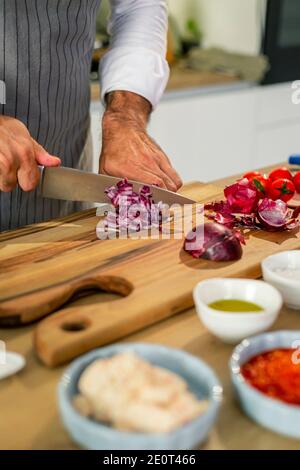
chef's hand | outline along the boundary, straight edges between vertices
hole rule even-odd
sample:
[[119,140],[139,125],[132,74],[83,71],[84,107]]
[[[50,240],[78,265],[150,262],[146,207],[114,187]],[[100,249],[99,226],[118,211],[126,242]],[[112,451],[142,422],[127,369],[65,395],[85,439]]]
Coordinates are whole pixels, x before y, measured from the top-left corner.
[[99,172],[113,176],[131,179],[143,182],[147,184],[157,185],[175,192],[182,186],[182,182],[179,176],[172,166],[167,156],[157,144],[147,133],[146,129],[148,120],[151,110],[151,105],[146,99],[134,93],[123,91],[115,91],[107,94],[107,108],[104,114],[102,124],[102,150],[100,158]]
[[38,165],[49,166],[58,166],[61,162],[59,158],[52,156],[31,137],[29,132],[24,124],[20,120],[5,116],[0,116],[0,190],[6,192],[11,191],[19,184],[23,191],[29,191],[33,189],[37,186],[39,179],[39,174]]

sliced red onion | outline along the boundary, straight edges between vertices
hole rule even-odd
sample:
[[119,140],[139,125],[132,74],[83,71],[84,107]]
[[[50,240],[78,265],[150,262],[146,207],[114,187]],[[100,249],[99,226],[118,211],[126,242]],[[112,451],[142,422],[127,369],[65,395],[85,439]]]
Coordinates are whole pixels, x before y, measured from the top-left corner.
[[217,261],[231,261],[240,259],[242,255],[242,248],[241,243],[245,243],[241,234],[217,223],[205,223],[193,229],[186,237],[184,245],[184,249],[195,258],[202,258]]

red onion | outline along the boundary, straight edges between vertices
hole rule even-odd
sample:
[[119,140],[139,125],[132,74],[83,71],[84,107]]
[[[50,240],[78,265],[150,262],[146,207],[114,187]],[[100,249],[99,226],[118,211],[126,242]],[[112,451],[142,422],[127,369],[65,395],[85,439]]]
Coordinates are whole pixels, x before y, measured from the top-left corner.
[[226,201],[216,201],[218,202],[206,203],[204,206],[204,210],[205,208],[207,218],[211,219],[220,224],[225,225],[229,227],[231,227],[235,224],[236,220],[235,215],[231,213],[231,211]]
[[162,202],[154,203],[151,191],[149,186],[145,185],[140,189],[139,193],[133,191],[133,185],[125,179],[120,181],[114,186],[109,187],[105,191],[115,209],[108,212],[105,221],[105,230],[137,232],[152,227],[160,227],[162,222],[168,218],[169,214],[167,207]]
[[299,226],[299,221],[300,209],[292,211],[283,200],[274,200],[266,198],[259,200],[259,193],[252,182],[244,178],[225,188],[224,192],[225,196],[225,200],[208,203],[204,206],[206,212],[205,214],[207,218],[217,223],[224,225],[228,228],[244,228],[252,230],[262,229],[270,231],[274,231],[291,230]]
[[296,220],[298,213],[290,210],[285,202],[281,200],[277,200],[275,201],[271,199],[265,198],[259,202],[257,212],[257,217],[263,228],[270,231],[276,231],[295,228],[299,224]]
[[245,178],[244,178],[225,188],[224,193],[226,200],[228,208],[231,213],[251,214],[255,208],[257,204],[258,200],[258,192],[252,182]]
[[240,233],[232,230],[222,225],[215,223],[205,223],[193,229],[186,237],[184,245],[184,249],[195,258],[202,258],[217,261],[231,261],[240,259],[242,255],[242,250],[241,243],[244,243],[244,239]]

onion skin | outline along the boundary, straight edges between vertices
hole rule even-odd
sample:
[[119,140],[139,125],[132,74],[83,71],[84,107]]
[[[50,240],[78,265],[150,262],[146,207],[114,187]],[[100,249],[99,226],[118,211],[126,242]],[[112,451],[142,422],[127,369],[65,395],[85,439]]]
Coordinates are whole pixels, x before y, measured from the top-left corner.
[[272,231],[279,231],[287,229],[287,223],[289,220],[289,210],[287,204],[281,200],[274,201],[271,199],[265,198],[259,202],[257,212],[257,217],[260,223],[265,230]]
[[253,182],[244,178],[225,188],[224,190],[225,200],[206,203],[204,207],[206,217],[215,222],[227,226],[228,228],[235,229],[243,228],[253,230],[278,231],[293,230],[300,227],[300,208],[293,210],[288,207],[287,203],[280,199],[274,200],[269,197],[265,197],[260,200],[261,193],[255,186]]
[[251,214],[257,205],[258,199],[258,192],[253,183],[245,178],[238,181],[229,186],[224,189],[224,194],[226,199],[226,203],[228,208],[231,213]]
[[187,236],[184,243],[184,250],[197,259],[206,259],[214,261],[230,261],[239,260],[242,256],[242,248],[241,243],[243,243],[242,237],[232,230],[222,225],[215,223],[206,223],[193,229]]

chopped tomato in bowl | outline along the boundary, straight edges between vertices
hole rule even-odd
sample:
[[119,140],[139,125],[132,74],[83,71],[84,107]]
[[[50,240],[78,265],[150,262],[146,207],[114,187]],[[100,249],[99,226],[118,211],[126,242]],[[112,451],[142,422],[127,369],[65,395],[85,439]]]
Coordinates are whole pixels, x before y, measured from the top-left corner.
[[300,357],[299,341],[300,331],[293,330],[281,330],[250,337],[240,343],[233,352],[229,366],[233,385],[241,407],[248,416],[259,424],[275,432],[294,438],[300,439],[300,407],[299,403]]

